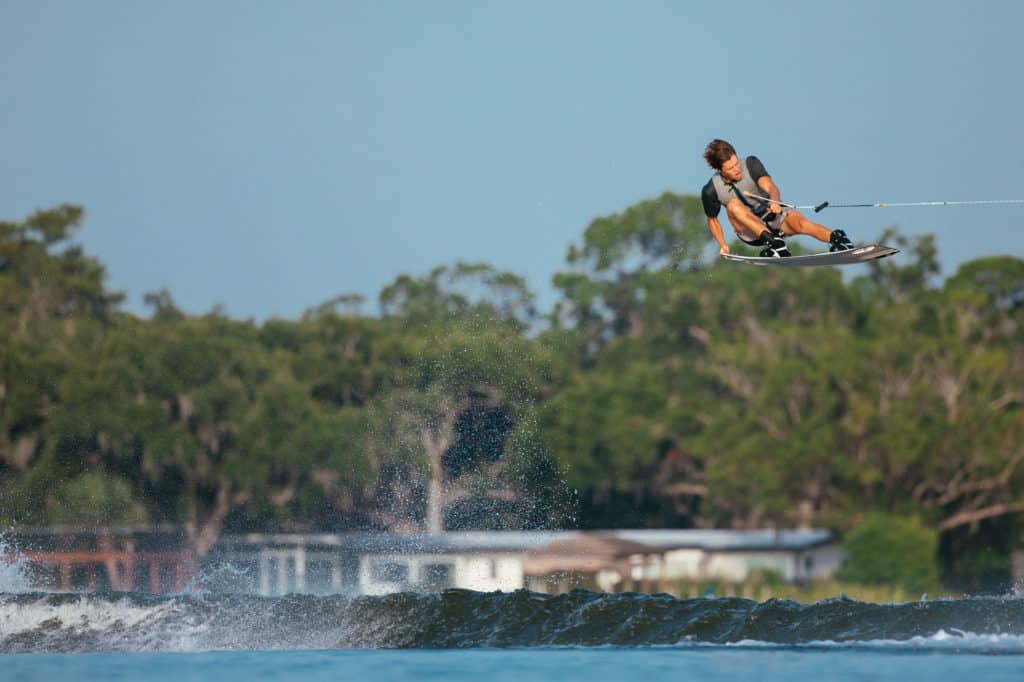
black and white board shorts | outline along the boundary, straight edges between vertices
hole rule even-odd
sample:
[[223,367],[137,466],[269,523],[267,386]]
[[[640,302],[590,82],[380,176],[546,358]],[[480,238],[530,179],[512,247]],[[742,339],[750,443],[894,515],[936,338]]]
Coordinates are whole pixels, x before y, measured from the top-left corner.
[[[784,236],[782,227],[786,217],[791,209],[783,208],[779,213],[775,214],[773,218],[769,221],[764,221],[767,228],[780,235]],[[759,238],[753,240],[749,240],[743,237],[743,235],[737,232],[737,236],[745,243],[752,246],[760,246],[765,245],[764,241]]]

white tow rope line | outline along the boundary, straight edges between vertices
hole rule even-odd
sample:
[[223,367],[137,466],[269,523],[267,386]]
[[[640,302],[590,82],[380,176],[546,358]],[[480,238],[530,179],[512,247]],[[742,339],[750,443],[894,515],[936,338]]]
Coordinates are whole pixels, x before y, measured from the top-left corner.
[[1024,204],[1024,199],[977,200],[957,201],[894,202],[885,202],[850,204],[831,204],[827,201],[814,205],[794,205],[768,198],[749,192],[743,192],[747,196],[765,202],[774,203],[792,209],[813,209],[816,213],[830,206],[836,208],[885,207],[913,207],[938,206],[994,205]]

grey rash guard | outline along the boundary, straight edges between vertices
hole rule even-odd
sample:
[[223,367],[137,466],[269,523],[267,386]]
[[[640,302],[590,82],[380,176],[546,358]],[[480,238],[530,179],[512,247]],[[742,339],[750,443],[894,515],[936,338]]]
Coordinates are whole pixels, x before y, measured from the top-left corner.
[[742,164],[744,172],[741,180],[734,184],[725,182],[720,173],[715,173],[704,187],[701,194],[704,211],[707,217],[713,218],[718,216],[722,207],[732,199],[737,198],[751,209],[758,217],[762,217],[767,211],[768,203],[746,196],[743,192],[749,192],[756,195],[768,198],[767,194],[758,186],[757,181],[768,174],[760,160],[754,156],[750,156],[743,159]]

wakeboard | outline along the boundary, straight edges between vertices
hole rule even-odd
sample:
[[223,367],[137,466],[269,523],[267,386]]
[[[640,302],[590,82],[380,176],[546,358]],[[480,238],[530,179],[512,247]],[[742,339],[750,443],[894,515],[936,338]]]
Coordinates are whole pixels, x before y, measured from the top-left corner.
[[865,245],[842,251],[786,257],[781,258],[773,257],[746,256],[731,254],[722,254],[722,258],[727,260],[746,264],[791,267],[844,265],[862,263],[890,256],[899,253],[899,249],[881,245]]

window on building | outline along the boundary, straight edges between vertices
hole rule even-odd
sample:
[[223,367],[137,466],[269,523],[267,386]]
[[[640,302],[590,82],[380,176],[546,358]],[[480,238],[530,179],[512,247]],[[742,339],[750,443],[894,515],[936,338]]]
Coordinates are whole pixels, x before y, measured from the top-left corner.
[[437,563],[424,565],[421,570],[421,586],[424,590],[431,591],[441,591],[453,587],[453,568],[451,564],[443,563]]
[[383,583],[390,583],[407,584],[409,579],[409,568],[408,564],[392,561],[373,562],[371,569],[371,577],[374,582]]
[[333,583],[334,561],[327,559],[318,557],[311,559],[307,559],[305,581],[306,587],[306,591],[313,594],[328,594],[335,591]]

